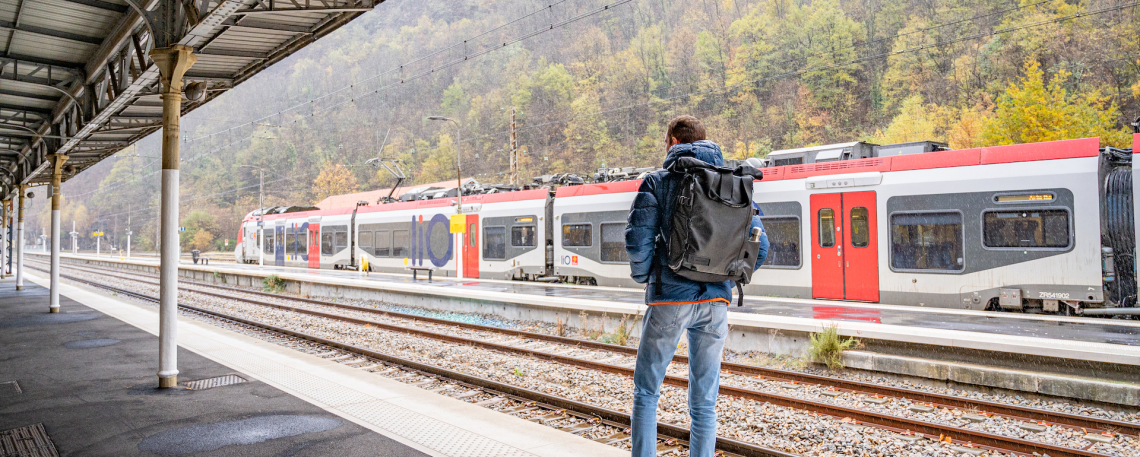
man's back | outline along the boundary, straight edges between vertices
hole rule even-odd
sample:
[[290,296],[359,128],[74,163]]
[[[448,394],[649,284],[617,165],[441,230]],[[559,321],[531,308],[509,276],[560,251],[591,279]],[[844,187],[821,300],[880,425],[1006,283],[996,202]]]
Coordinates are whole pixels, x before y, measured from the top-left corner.
[[[667,255],[665,243],[672,228],[672,213],[682,176],[666,171],[651,173],[643,180],[630,212],[626,232],[626,244],[631,266],[631,278],[646,285],[646,302],[649,306],[643,319],[634,377],[635,388],[632,421],[632,450],[635,457],[656,456],[656,412],[662,381],[683,332],[687,335],[689,356],[690,455],[696,457],[712,457],[715,451],[716,431],[716,403],[719,386],[720,363],[727,330],[727,306],[731,301],[732,281],[708,283],[694,281],[676,274],[666,264]],[[667,135],[668,154],[663,165],[667,168],[680,157],[692,157],[722,167],[723,160],[719,146],[705,139],[704,129],[699,120],[690,116],[681,116],[670,122]],[[761,265],[768,249],[767,237],[762,236],[757,268]],[[761,227],[759,217],[753,217],[753,227]]]

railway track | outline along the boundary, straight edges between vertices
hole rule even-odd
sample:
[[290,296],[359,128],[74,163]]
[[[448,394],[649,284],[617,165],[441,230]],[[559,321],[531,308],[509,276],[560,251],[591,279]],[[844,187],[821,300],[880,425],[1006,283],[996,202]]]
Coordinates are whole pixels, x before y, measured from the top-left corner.
[[[565,356],[522,345],[445,334],[373,320],[239,297],[235,293],[334,308],[375,315],[380,315],[498,334],[526,341],[540,341],[566,346],[588,348],[635,356],[637,350],[628,347],[556,336],[397,313],[341,303],[287,296],[183,280],[186,285],[216,289],[226,293],[184,289],[189,292],[261,306],[450,342],[528,356],[558,363],[632,377],[631,367]],[[968,410],[977,416],[996,415],[1030,424],[1054,424],[1090,434],[1120,433],[1135,436],[1140,424],[1089,417],[1008,404],[955,397],[927,392],[746,365],[726,363],[722,367],[729,373],[791,383],[801,383],[828,386],[833,390],[867,395],[877,399],[889,397],[902,398],[929,408],[947,407]],[[1090,456],[1103,455],[1084,449],[1066,447],[903,417],[728,385],[721,385],[721,394],[843,418],[848,421],[883,428],[905,436],[932,437],[970,449],[977,448],[1027,454],[1043,452],[1053,456]],[[155,285],[154,281],[113,274],[101,269],[75,268],[109,277]],[[767,455],[758,450],[735,447],[746,443],[734,442],[721,447],[726,451],[747,455]],[[683,388],[687,387],[687,379],[668,375],[665,383]],[[223,317],[250,325],[267,325],[231,316]],[[111,287],[68,275],[70,279],[105,288]],[[593,415],[620,423],[620,418],[589,411]],[[688,434],[681,429],[665,435],[681,439]],[[308,339],[328,344],[324,338],[306,335]],[[447,376],[436,368],[424,371],[440,376]],[[682,363],[687,362],[685,356],[677,356],[675,360]],[[550,399],[531,399],[550,403]],[[205,310],[189,307],[196,312]],[[622,414],[606,410],[610,414]]]

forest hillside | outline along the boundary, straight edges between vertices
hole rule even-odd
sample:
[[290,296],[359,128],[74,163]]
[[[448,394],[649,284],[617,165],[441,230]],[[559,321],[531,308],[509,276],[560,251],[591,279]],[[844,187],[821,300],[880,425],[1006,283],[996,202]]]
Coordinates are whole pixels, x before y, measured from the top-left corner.
[[[659,165],[664,151],[664,125],[673,115],[692,114],[703,119],[712,138],[733,158],[760,157],[775,149],[860,140],[882,143],[935,139],[959,148],[1098,136],[1104,145],[1130,147],[1129,122],[1140,113],[1140,23],[1135,2],[971,0],[464,0],[436,1],[388,0],[349,24],[184,117],[181,193],[182,249],[219,249],[236,235],[240,218],[258,206],[258,172],[242,164],[264,168],[266,205],[311,204],[328,195],[392,186],[390,173],[364,164],[383,145],[383,156],[398,157],[410,178],[420,184],[454,177],[457,139],[466,175],[490,184],[506,181],[511,115],[515,117],[523,178],[557,172],[591,173],[598,167]],[[64,184],[63,232],[75,224],[85,248],[92,230],[114,233],[111,242],[121,246],[129,218],[136,250],[154,248],[159,188],[160,136],[153,135]],[[28,232],[37,236],[49,221],[43,198],[34,199]],[[461,126],[427,120],[431,115],[453,117]]]

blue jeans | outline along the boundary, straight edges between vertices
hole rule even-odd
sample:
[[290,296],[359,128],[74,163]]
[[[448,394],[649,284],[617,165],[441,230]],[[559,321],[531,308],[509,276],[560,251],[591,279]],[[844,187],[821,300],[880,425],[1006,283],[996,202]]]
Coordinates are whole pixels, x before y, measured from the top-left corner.
[[713,457],[715,450],[717,421],[715,407],[719,389],[720,364],[727,331],[727,305],[718,302],[686,305],[650,305],[644,317],[634,376],[635,391],[632,412],[632,457],[650,457],[656,455],[657,420],[656,415],[661,386],[668,366],[677,348],[682,331],[687,330],[689,345],[689,411],[691,418],[690,455],[694,457]]

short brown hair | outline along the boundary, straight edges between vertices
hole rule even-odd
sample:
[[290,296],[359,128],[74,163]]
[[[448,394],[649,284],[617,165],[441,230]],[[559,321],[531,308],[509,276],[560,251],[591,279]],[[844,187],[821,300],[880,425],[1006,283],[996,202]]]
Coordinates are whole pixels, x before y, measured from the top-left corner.
[[700,120],[693,116],[689,115],[683,115],[675,117],[671,120],[668,126],[666,140],[667,145],[671,138],[675,138],[681,143],[691,143],[706,139],[706,132],[704,127]]

